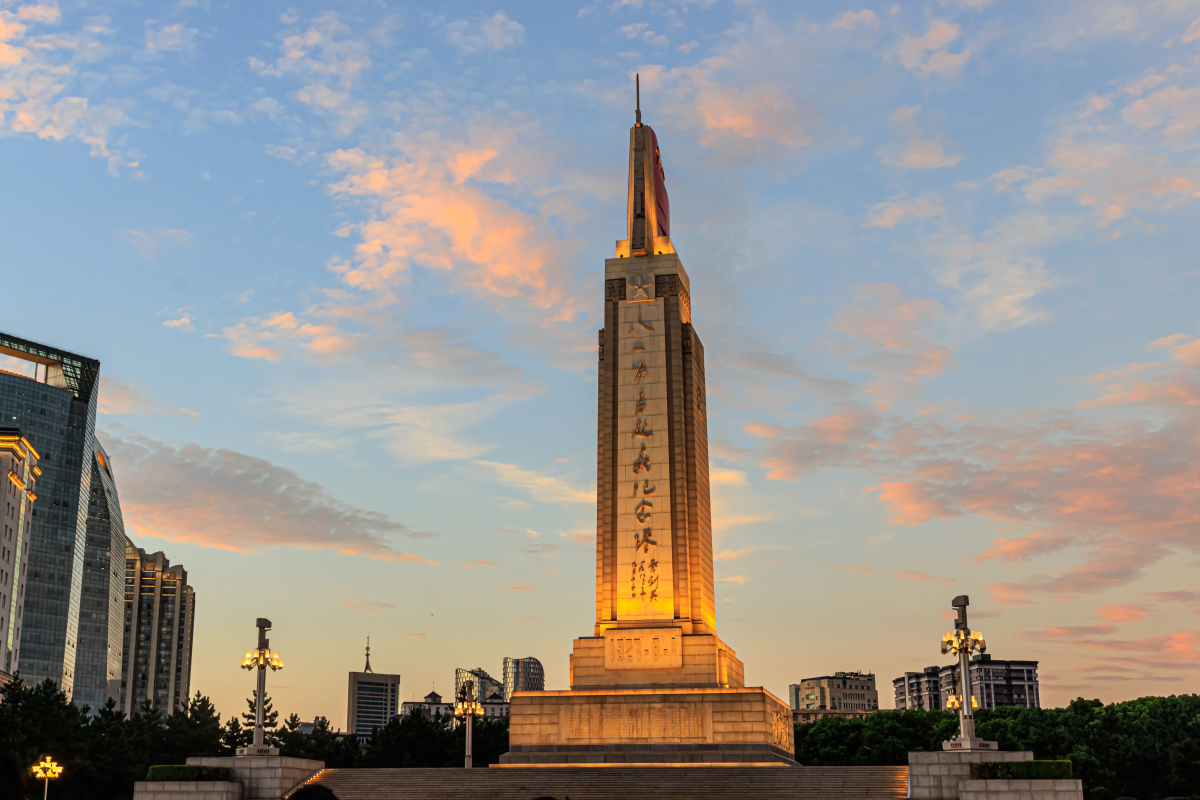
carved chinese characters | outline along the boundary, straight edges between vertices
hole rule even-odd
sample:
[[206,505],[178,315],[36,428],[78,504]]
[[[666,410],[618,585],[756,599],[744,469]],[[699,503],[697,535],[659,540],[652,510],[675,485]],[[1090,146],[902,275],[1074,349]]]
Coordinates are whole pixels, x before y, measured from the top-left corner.
[[672,544],[670,517],[669,440],[667,423],[666,352],[664,301],[653,296],[653,277],[630,279],[627,300],[619,305],[618,341],[617,466],[618,504],[617,515],[617,619],[621,621],[653,621],[674,619]]

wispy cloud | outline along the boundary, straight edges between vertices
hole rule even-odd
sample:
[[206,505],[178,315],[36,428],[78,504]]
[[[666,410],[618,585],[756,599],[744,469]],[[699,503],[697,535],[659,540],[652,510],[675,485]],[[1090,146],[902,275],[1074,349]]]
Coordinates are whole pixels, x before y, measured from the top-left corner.
[[504,485],[526,490],[534,501],[546,503],[573,504],[577,503],[594,504],[596,500],[595,489],[577,488],[561,478],[521,469],[515,465],[479,460],[473,463],[490,471],[494,480]]
[[482,558],[476,558],[460,564],[460,566],[466,569],[472,569],[482,567],[495,568],[499,568],[500,565],[488,559]]
[[179,415],[195,418],[199,417],[198,413],[185,408],[177,408],[158,402],[154,397],[151,389],[144,386],[127,383],[118,378],[101,374],[99,397],[97,411],[102,415]]
[[416,531],[381,514],[345,503],[328,492],[324,487],[265,460],[225,449],[207,449],[194,444],[178,445],[157,441],[117,427],[104,440],[118,474],[125,527],[140,536],[148,536],[237,552],[255,552],[267,547],[297,547],[309,550],[331,550],[344,555],[363,555],[382,561],[407,561],[437,565],[427,558],[396,549],[392,543],[395,538],[426,538],[435,534]]
[[928,30],[919,36],[903,37],[896,46],[896,52],[902,65],[907,69],[921,75],[937,75],[944,76],[953,75],[961,71],[970,59],[972,48],[968,45],[955,52],[949,50],[962,34],[962,27],[945,19],[933,19]]
[[117,231],[117,236],[135,247],[143,259],[149,262],[153,262],[161,249],[167,244],[182,245],[190,243],[192,239],[190,232],[182,229],[172,229],[157,228],[148,230],[129,229]]
[[348,599],[343,602],[344,606],[368,613],[378,613],[384,611],[395,609],[396,605],[382,601],[376,600],[368,600]]

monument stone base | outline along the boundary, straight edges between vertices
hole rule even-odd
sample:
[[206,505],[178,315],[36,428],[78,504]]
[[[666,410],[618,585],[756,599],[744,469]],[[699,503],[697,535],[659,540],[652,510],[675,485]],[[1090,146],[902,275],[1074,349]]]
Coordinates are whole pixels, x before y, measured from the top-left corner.
[[960,800],[963,784],[970,779],[970,764],[988,761],[1033,761],[1032,751],[999,751],[992,749],[957,749],[938,752],[909,752],[909,797],[915,800]]
[[515,693],[510,702],[510,751],[501,757],[501,766],[598,765],[694,765],[705,764],[795,766],[791,709],[763,688],[689,688],[663,687],[640,689],[591,689]]
[[277,756],[239,756],[232,757],[188,757],[186,763],[190,765],[229,767],[233,774],[233,780],[241,784],[243,800],[254,800],[263,799],[278,800],[325,768],[324,762],[319,761]]

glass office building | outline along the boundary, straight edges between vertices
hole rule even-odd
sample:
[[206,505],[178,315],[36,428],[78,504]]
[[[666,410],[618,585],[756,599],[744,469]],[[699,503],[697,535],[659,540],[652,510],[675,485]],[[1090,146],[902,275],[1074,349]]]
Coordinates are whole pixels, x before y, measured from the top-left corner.
[[533,657],[519,658],[505,657],[503,661],[504,691],[503,697],[506,702],[510,701],[514,692],[519,691],[543,691],[545,687],[544,669],[539,660]]
[[125,613],[124,594],[126,567],[126,539],[110,458],[97,441],[92,467],[77,650],[74,700],[77,705],[87,705],[94,711],[103,707],[108,697],[118,698],[122,667]]
[[487,702],[492,695],[496,695],[503,699],[504,688],[502,684],[494,679],[482,668],[471,669],[457,668],[455,674],[455,700],[462,698],[465,685],[469,680],[472,684],[473,697],[469,699],[482,703]]
[[87,525],[95,454],[94,437],[100,363],[96,360],[0,333],[0,356],[11,356],[28,371],[18,374],[11,369],[0,373],[0,425],[19,427],[41,455],[38,500],[33,511],[22,624],[19,669],[22,679],[30,686],[50,678],[72,699],[79,668],[89,671],[97,667],[88,660],[77,663],[80,614],[87,557]]

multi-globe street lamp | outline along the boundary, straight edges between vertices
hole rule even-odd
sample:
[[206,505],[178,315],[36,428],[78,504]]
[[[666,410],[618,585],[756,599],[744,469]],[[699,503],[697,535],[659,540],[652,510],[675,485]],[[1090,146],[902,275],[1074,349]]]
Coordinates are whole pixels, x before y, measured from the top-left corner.
[[268,748],[265,743],[264,712],[266,671],[269,667],[273,672],[282,669],[283,665],[278,652],[270,650],[266,633],[272,626],[271,620],[263,618],[257,618],[256,623],[258,630],[258,648],[247,652],[241,663],[242,668],[249,670],[257,669],[256,716],[252,748],[239,748],[238,755],[262,755],[274,748]]
[[973,711],[978,708],[978,703],[972,693],[970,677],[970,657],[973,652],[982,653],[986,652],[986,643],[981,632],[969,630],[967,619],[968,596],[963,595],[954,598],[951,605],[958,612],[954,631],[943,634],[941,645],[942,654],[953,653],[959,657],[960,683],[962,694],[956,695],[951,691],[946,703],[947,710],[957,710],[960,715],[960,737],[969,747],[975,741],[974,716]]
[[48,793],[48,785],[49,779],[59,777],[63,771],[63,767],[52,761],[48,755],[42,761],[33,767],[33,775],[37,778],[41,778],[45,781],[43,798],[46,800]]
[[472,738],[474,717],[483,716],[484,712],[483,706],[475,698],[474,681],[465,681],[460,689],[454,708],[454,716],[459,719],[463,719],[466,727],[465,736],[465,755],[464,764],[465,768],[472,768],[473,764]]

